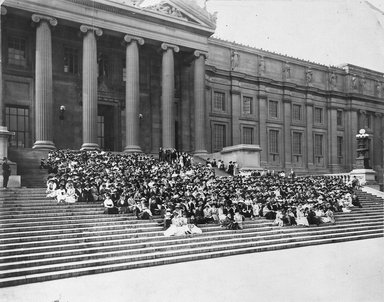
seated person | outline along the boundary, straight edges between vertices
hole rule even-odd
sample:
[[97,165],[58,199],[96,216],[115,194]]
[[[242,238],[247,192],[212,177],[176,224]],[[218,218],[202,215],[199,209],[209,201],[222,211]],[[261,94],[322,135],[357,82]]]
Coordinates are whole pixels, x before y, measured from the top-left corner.
[[55,198],[56,196],[57,185],[55,179],[52,178],[47,181],[46,197],[49,198]]
[[103,204],[105,209],[104,213],[107,214],[118,214],[118,208],[116,208],[110,196],[111,195],[107,193],[106,195],[105,193],[105,198]]
[[66,192],[64,184],[60,184],[59,189],[56,190],[56,198],[58,203],[65,203],[66,199]]

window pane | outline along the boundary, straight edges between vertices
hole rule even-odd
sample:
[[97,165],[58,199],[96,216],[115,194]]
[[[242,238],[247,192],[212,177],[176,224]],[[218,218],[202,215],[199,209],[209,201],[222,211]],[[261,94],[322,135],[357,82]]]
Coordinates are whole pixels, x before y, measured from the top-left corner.
[[221,111],[225,111],[225,94],[221,92],[214,92],[214,102],[213,106],[215,110]]
[[214,131],[213,136],[214,134],[213,143],[214,141],[214,146],[213,146],[215,151],[220,150],[224,147],[225,147],[225,125],[216,125],[218,124],[214,125]]
[[292,114],[293,120],[297,120],[298,121],[302,120],[301,111],[301,105],[294,104],[292,107]]
[[278,102],[274,101],[270,101],[269,104],[269,113],[270,117],[275,118],[279,117],[278,116]]
[[278,154],[278,131],[276,130],[270,130],[269,133],[269,147],[270,153]]
[[25,39],[17,37],[8,37],[8,63],[14,65],[20,66],[22,67],[26,67],[26,43]]
[[292,151],[294,155],[301,155],[302,153],[302,133],[298,132],[293,132],[292,141],[292,147],[293,151]]
[[253,128],[248,127],[244,127],[243,130],[243,143],[246,144],[253,144]]

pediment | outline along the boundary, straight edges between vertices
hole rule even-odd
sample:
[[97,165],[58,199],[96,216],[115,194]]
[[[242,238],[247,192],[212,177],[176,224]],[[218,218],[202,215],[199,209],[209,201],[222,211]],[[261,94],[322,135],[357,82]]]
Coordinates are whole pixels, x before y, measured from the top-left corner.
[[216,14],[211,14],[206,10],[198,5],[194,0],[143,0],[136,4],[136,6],[141,8],[141,9],[153,11],[168,16],[207,27],[211,29],[216,29]]

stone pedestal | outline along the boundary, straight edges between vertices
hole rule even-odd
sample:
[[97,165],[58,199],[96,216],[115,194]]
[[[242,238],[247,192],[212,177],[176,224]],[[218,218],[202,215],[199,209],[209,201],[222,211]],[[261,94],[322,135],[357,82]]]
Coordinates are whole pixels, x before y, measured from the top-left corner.
[[[0,163],[4,157],[8,157],[8,141],[10,136],[14,135],[14,133],[7,130],[7,127],[1,126],[0,127]],[[8,187],[20,187],[21,185],[21,176],[17,175],[17,164],[9,160],[8,161],[9,166],[10,164],[11,170],[11,175],[8,182]],[[2,188],[3,182],[3,177],[4,176],[0,175],[0,188]],[[2,173],[1,171],[0,174]]]
[[260,163],[261,158],[260,157],[262,148],[261,150],[260,145],[242,144],[226,147],[220,152],[221,158],[227,167],[230,161],[238,163],[240,172],[243,171],[261,170]]
[[350,172],[351,179],[352,178],[355,176],[359,181],[361,185],[367,186],[378,189],[380,187],[379,186],[376,181],[375,176],[376,178],[376,173],[374,170],[370,169],[355,169]]

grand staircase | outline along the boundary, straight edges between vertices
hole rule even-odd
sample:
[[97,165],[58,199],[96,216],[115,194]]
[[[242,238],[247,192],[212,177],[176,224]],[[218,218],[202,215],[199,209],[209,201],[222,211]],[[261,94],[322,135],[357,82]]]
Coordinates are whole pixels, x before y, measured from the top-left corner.
[[246,221],[244,230],[234,231],[226,230],[217,225],[200,225],[204,234],[187,237],[176,237],[168,238],[163,236],[162,228],[155,219],[151,221],[140,221],[131,215],[104,215],[101,204],[95,203],[58,204],[54,201],[45,198],[44,188],[6,190],[0,191],[0,287],[4,287],[78,276],[166,264],[240,254],[347,241],[382,237],[384,229],[383,199],[360,191],[358,193],[364,208],[354,208],[351,213],[336,213],[336,224],[306,227],[277,227],[263,218]]

